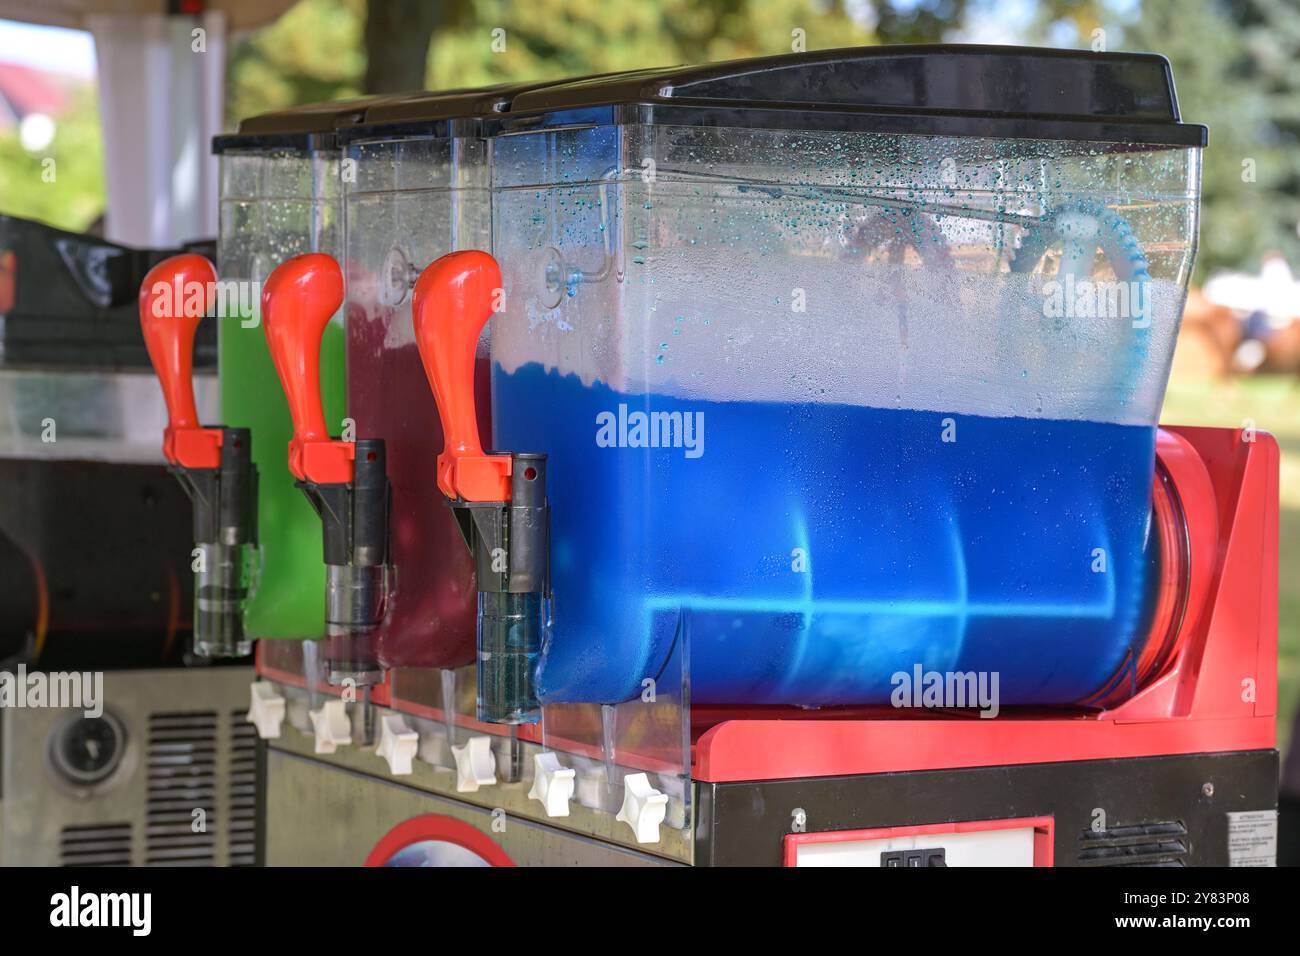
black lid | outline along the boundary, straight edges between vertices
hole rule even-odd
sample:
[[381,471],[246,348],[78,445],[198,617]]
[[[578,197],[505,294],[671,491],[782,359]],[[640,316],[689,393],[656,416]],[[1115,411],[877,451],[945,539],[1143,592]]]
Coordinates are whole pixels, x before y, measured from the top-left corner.
[[242,121],[237,133],[213,137],[213,153],[245,149],[252,150],[308,152],[337,149],[343,141],[364,137],[380,129],[386,134],[399,134],[405,130],[429,135],[434,124],[504,112],[517,92],[569,80],[457,88],[439,91],[419,91],[310,104],[260,114]]
[[1169,62],[1160,55],[977,45],[902,45],[841,49],[609,75],[536,88],[516,95],[500,126],[506,130],[581,122],[631,122],[688,125],[876,131],[935,135],[1057,139],[1148,145],[1204,146],[1207,128],[1181,122]]
[[366,97],[310,104],[264,113],[242,120],[237,133],[215,136],[212,143],[212,151],[218,154],[231,150],[281,150],[307,153],[338,148],[338,129],[360,122],[369,106],[394,97],[386,96]]
[[450,136],[452,122],[503,112],[508,108],[515,91],[530,88],[536,84],[498,84],[479,88],[458,88],[440,91],[418,91],[384,98],[363,111],[346,129],[340,129],[341,140],[346,142],[378,135],[398,137],[405,135]]
[[364,127],[422,123],[502,112],[508,109],[514,97],[519,91],[531,89],[543,84],[531,83],[527,84],[498,84],[485,87],[456,89],[440,91],[422,91],[389,98],[368,108],[358,126]]
[[[341,135],[345,142],[379,135],[383,137],[471,135],[478,131],[476,127],[451,127],[457,121],[474,121],[507,113],[516,98],[525,93],[592,78],[565,78],[567,79],[498,84],[484,87],[418,92],[384,98],[365,109],[364,114]],[[611,73],[598,76],[610,78],[622,75]]]

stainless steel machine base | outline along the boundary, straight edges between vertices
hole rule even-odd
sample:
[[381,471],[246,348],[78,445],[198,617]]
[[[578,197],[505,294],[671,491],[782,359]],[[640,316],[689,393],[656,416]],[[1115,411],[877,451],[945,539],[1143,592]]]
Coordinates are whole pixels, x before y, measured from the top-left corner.
[[256,731],[245,720],[251,667],[110,671],[103,675],[103,716],[87,719],[80,709],[8,707],[0,711],[0,866],[253,865],[259,862],[257,827],[260,762]]
[[353,866],[363,864],[388,833],[398,825],[415,818],[434,815],[462,822],[491,837],[516,865],[577,866],[639,866],[672,865],[671,861],[503,813],[497,809],[465,803],[310,757],[268,747],[267,766],[267,866]]

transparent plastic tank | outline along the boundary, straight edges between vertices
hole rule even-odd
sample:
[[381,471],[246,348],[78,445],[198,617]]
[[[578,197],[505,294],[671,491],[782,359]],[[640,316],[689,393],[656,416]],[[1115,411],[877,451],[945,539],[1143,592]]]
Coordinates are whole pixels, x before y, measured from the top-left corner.
[[[477,595],[473,562],[454,517],[438,490],[435,465],[444,444],[436,405],[418,353],[411,315],[411,288],[423,267],[457,248],[483,248],[489,243],[490,213],[485,144],[471,118],[486,90],[468,96],[451,93],[406,96],[367,115],[364,126],[349,133],[344,153],[355,175],[345,180],[348,404],[360,437],[384,439],[392,493],[390,509],[390,587],[386,616],[377,634],[377,648],[384,666],[453,667],[473,662]],[[481,352],[482,434],[489,435],[486,339]]]
[[[245,630],[255,638],[315,638],[324,636],[325,567],[322,560],[321,523],[286,467],[286,450],[292,434],[291,420],[260,322],[260,284],[284,260],[311,251],[338,255],[342,243],[338,148],[313,148],[305,144],[279,145],[275,137],[249,137],[245,146],[236,137],[219,146],[221,181],[218,275],[223,280],[241,280],[249,291],[238,298],[242,309],[228,308],[219,318],[219,371],[223,422],[228,426],[250,428],[254,461],[258,469],[257,524],[260,547],[260,572],[246,611]],[[345,414],[344,333],[341,312],[322,337],[321,381],[326,421],[341,431]]]
[[[493,140],[493,252],[504,270],[505,310],[491,321],[494,446],[548,454],[554,628],[537,678],[542,702],[632,700],[688,637],[692,702],[815,706],[889,704],[901,673],[991,674],[1001,705],[1088,705],[1132,693],[1150,622],[1159,557],[1150,529],[1156,427],[1196,242],[1200,138],[1158,96],[1168,68],[1159,58],[994,54],[949,64],[950,83],[883,84],[874,77],[936,77],[921,53],[843,52],[717,66],[611,91],[580,89],[515,102],[516,112],[536,114]],[[794,107],[813,100],[849,117],[824,119]],[[1051,98],[1078,87],[1094,99],[1081,105]],[[1111,86],[1132,81],[1131,96],[1107,97]],[[1023,86],[1006,90],[988,79],[1010,76]]]

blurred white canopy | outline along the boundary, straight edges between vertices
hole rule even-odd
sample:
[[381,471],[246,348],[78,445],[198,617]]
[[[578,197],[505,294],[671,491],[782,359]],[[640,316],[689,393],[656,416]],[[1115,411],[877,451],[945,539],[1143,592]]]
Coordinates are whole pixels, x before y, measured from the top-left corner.
[[210,153],[210,141],[223,127],[227,35],[269,24],[294,5],[297,0],[181,0],[177,14],[165,0],[0,0],[0,18],[89,31],[94,39],[108,202],[104,233],[107,239],[135,246],[164,247],[190,240],[215,237],[217,230],[217,165]]
[[[37,24],[78,29],[90,29],[89,18],[99,15],[118,16],[147,15],[166,15],[170,8],[166,0],[24,0],[0,0],[0,18]],[[296,4],[297,0],[206,0],[193,3],[197,15],[208,13],[223,14],[228,30],[234,32],[257,28],[271,23]]]

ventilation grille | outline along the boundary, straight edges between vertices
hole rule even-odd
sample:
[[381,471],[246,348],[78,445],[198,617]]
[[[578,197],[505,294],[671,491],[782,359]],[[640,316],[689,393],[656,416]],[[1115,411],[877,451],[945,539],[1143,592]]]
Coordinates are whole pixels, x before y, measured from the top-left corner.
[[[162,713],[151,715],[149,728],[146,863],[150,865],[199,866],[214,864],[217,778],[217,713],[208,712]],[[196,821],[202,819],[202,832],[195,832]]]
[[1079,861],[1081,865],[1097,867],[1181,867],[1188,852],[1186,827],[1181,822],[1158,822],[1138,825],[1122,826],[1100,831],[1085,830],[1079,840]]
[[60,865],[88,867],[131,866],[131,824],[127,823],[97,824],[64,827],[60,836]]
[[229,809],[228,842],[229,862],[230,866],[253,866],[257,863],[256,844],[257,757],[258,736],[255,726],[247,721],[244,711],[233,711],[230,716],[231,748],[229,774]]

